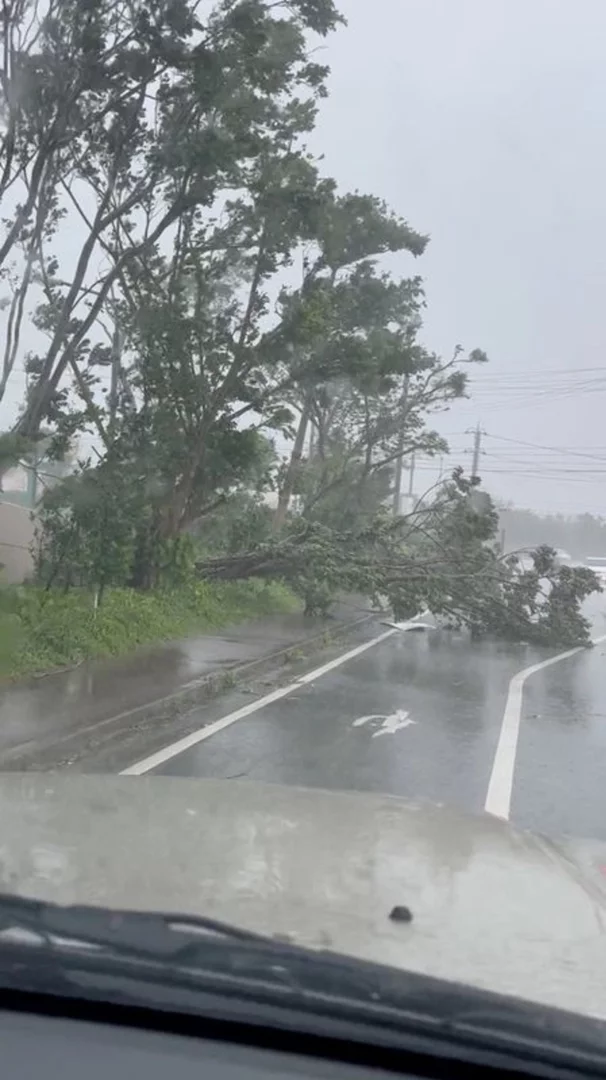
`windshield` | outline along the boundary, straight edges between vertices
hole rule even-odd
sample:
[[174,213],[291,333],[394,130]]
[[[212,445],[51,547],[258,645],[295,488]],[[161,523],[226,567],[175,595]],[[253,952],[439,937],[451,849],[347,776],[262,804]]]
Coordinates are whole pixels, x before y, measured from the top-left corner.
[[364,0],[5,0],[0,15],[0,798],[8,828],[5,890],[52,900],[191,913],[289,939],[586,1012],[600,1011],[597,911],[606,902],[604,675],[606,537],[603,336],[605,5],[602,1]]

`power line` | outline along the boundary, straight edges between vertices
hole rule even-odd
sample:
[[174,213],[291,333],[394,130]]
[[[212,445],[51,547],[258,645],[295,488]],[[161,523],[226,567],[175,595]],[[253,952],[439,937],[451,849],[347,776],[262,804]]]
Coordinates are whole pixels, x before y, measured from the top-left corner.
[[487,432],[486,437],[528,448],[541,450],[554,453],[559,453],[568,456],[580,457],[603,462],[604,458],[589,453],[585,453],[562,447],[556,447],[533,443],[515,439]]
[[532,380],[539,380],[544,383],[545,378],[556,379],[578,379],[581,375],[584,380],[589,376],[595,377],[594,381],[602,381],[606,376],[606,371],[603,365],[598,367],[591,367],[577,368],[571,367],[559,369],[538,369],[530,370],[524,369],[504,371],[485,369],[477,369],[472,375],[487,382],[499,382],[503,383],[514,382],[526,383]]

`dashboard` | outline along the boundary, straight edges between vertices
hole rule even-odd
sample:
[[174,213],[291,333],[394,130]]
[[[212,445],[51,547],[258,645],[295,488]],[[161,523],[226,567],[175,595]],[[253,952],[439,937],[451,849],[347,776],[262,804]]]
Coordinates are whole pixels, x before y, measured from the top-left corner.
[[214,1080],[267,1080],[273,1076],[296,1080],[367,1080],[371,1076],[376,1080],[393,1075],[383,1071],[293,1054],[192,1037],[62,1018],[0,1011],[0,1042],[3,1076],[15,1080],[32,1080],[35,1076],[45,1080],[175,1080],[198,1080],[202,1077]]

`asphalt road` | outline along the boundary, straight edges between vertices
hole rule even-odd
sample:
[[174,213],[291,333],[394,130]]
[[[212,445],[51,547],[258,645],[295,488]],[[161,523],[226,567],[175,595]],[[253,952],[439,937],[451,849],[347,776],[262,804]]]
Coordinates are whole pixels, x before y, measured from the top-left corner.
[[606,839],[606,641],[593,648],[541,671],[529,679],[525,690],[511,806],[511,819],[523,827],[553,833]]
[[[501,814],[516,824],[554,836],[567,835],[606,839],[606,643],[559,660],[524,677],[519,709],[507,698],[520,673],[558,655],[524,646],[471,643],[465,634],[429,633],[396,633],[350,658],[263,705],[236,692],[201,713],[201,739],[187,749],[167,748],[166,757],[141,763],[141,770],[169,775],[243,779],[320,788],[379,792],[436,802],[478,813],[485,811],[492,781]],[[379,623],[364,632],[369,639],[386,631]],[[596,630],[606,631],[602,612],[596,611]]]

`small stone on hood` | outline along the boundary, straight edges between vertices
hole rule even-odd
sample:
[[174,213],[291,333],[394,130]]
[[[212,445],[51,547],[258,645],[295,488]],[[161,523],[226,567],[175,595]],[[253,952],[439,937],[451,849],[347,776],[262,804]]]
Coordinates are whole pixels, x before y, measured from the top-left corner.
[[411,922],[413,918],[412,913],[408,907],[404,905],[395,905],[390,913],[389,917],[392,921],[403,922]]

